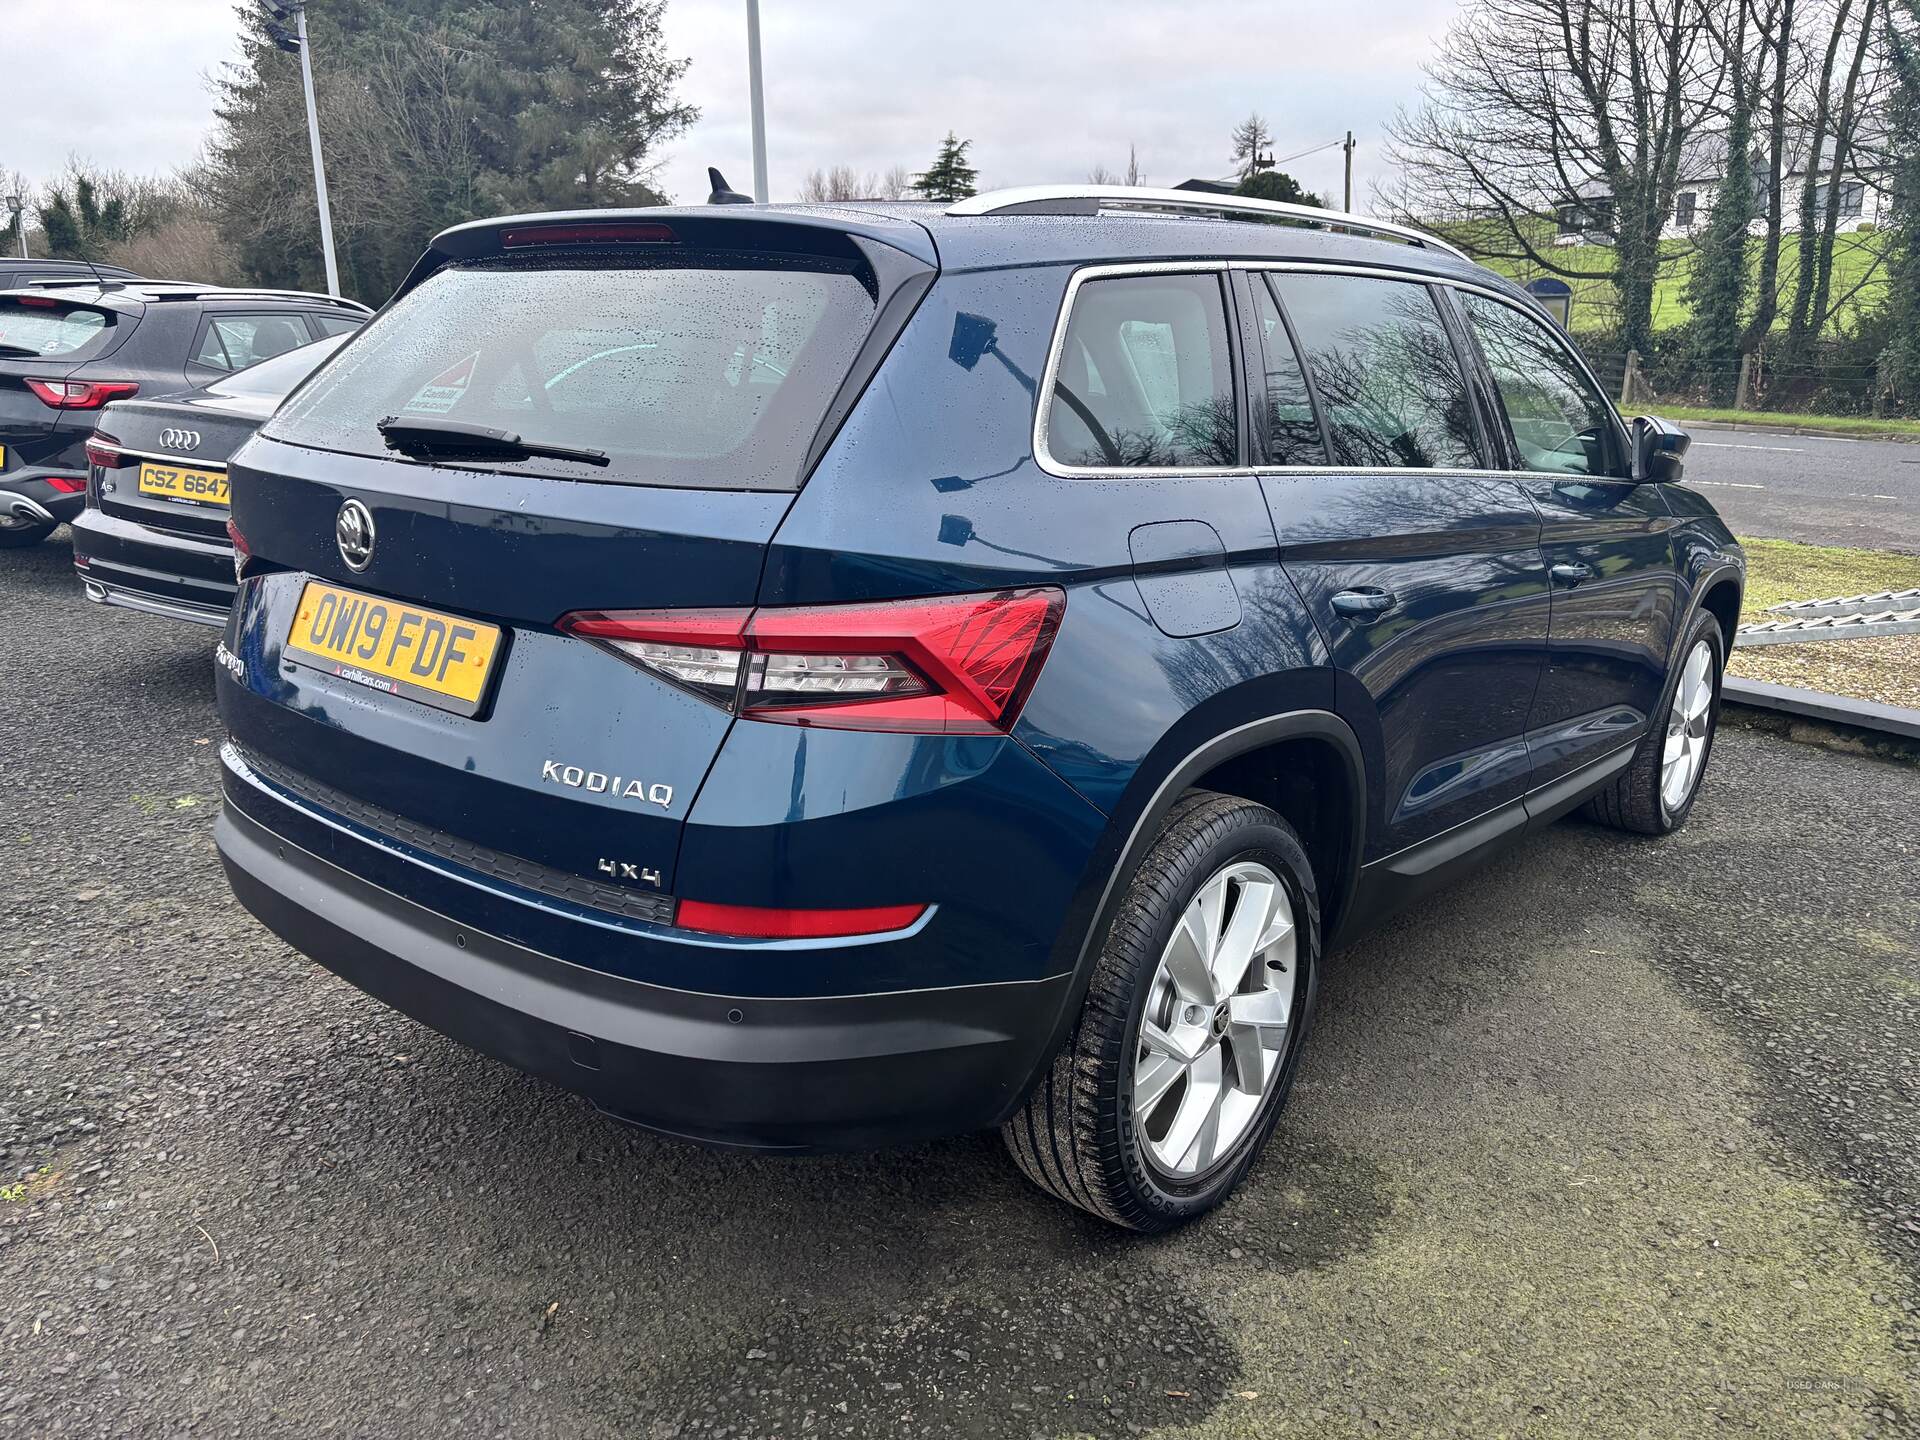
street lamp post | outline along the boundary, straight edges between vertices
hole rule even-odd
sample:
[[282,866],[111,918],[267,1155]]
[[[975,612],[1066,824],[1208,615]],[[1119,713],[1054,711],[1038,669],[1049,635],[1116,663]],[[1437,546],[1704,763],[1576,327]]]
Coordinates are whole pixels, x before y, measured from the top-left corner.
[[16,194],[5,197],[5,201],[12,214],[13,223],[17,236],[20,258],[25,259],[29,258],[24,225],[24,198]]
[[[300,60],[327,287],[330,295],[339,296],[340,290],[330,218],[330,208],[318,124],[311,65],[305,0],[258,0],[270,16],[266,27],[270,40],[278,49],[299,55]],[[294,22],[291,30],[286,23],[290,18]]]
[[749,58],[750,107],[753,157],[754,199],[764,205],[769,199],[762,79],[759,9],[758,0],[746,0]]

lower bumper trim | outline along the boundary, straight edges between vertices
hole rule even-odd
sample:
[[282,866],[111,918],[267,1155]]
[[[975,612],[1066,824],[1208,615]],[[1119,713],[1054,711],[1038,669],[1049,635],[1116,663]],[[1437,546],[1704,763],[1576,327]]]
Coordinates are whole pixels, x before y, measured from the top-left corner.
[[[847,1150],[911,1142],[995,1126],[1019,1103],[1037,1070],[1071,978],[850,996],[779,997],[701,994],[628,980],[473,931],[302,850],[227,804],[216,825],[217,846],[236,894],[246,908],[289,943],[376,998],[470,1047],[576,1092],[624,1122],[710,1145],[784,1151]],[[815,947],[791,953],[769,949],[769,965],[831,966],[835,952]]]

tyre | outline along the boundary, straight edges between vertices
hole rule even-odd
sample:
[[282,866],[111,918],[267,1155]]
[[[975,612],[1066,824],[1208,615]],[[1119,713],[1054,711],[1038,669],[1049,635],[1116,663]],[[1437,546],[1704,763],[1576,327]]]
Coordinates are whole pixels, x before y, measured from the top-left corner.
[[1631,765],[1610,785],[1587,803],[1585,814],[1613,828],[1644,835],[1666,835],[1685,825],[1698,795],[1716,732],[1726,651],[1723,633],[1715,616],[1704,612],[1696,616],[1679,651],[1679,662],[1668,683],[1666,702],[1658,722],[1648,731]]
[[1320,919],[1311,863],[1297,835],[1277,813],[1250,801],[1197,790],[1182,799],[1130,881],[1094,968],[1084,1005],[1068,1041],[1022,1109],[1004,1126],[1003,1137],[1017,1164],[1042,1190],[1118,1225],[1147,1233],[1169,1229],[1216,1207],[1243,1178],[1271,1132],[1290,1087],[1315,1003],[1320,955]]
[[38,543],[50,535],[57,526],[57,522],[18,519],[0,514],[0,548],[24,548]]

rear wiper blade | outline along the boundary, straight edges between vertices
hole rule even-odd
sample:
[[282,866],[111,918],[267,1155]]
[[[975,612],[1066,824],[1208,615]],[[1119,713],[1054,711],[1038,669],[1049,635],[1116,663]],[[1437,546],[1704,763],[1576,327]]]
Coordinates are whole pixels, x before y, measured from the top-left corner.
[[0,356],[14,356],[32,358],[40,358],[41,352],[33,348],[29,347],[0,343]]
[[603,451],[524,440],[518,433],[458,421],[428,418],[388,416],[376,424],[388,447],[402,453],[427,458],[488,458],[519,459],[541,457],[568,460],[604,467],[611,461]]

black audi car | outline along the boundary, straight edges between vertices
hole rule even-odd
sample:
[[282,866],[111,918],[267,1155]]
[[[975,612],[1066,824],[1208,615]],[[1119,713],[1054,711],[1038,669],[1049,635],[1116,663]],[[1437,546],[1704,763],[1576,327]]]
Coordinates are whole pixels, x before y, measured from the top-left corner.
[[340,334],[287,351],[204,388],[149,400],[121,400],[108,405],[85,449],[89,468],[84,511],[72,521],[75,566],[89,600],[216,626],[223,625],[234,591],[233,548],[226,529],[229,496],[226,460],[292,391],[346,340]]

